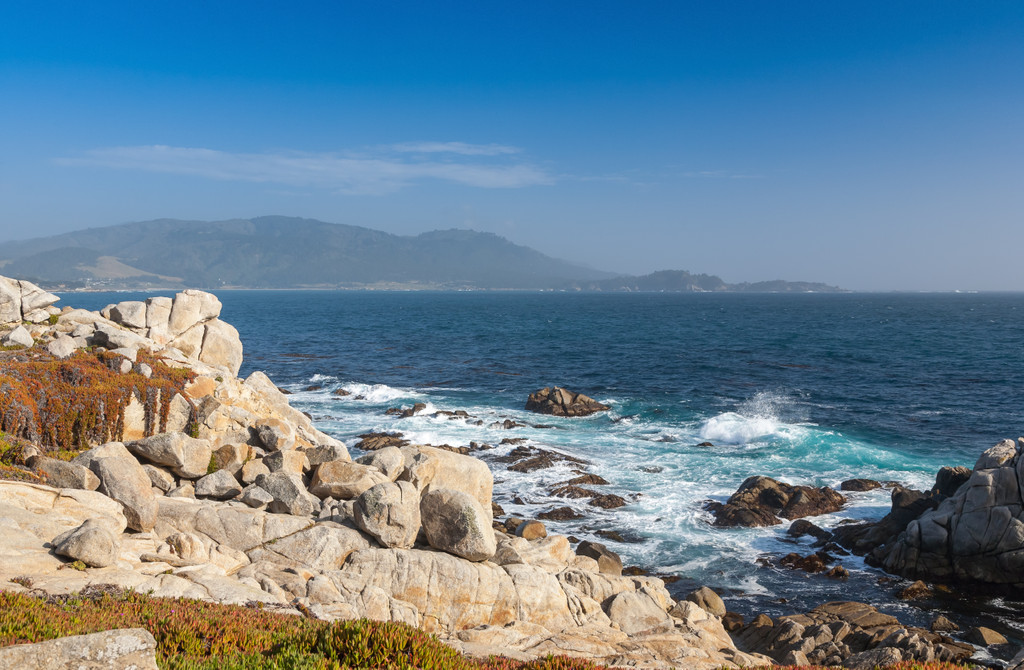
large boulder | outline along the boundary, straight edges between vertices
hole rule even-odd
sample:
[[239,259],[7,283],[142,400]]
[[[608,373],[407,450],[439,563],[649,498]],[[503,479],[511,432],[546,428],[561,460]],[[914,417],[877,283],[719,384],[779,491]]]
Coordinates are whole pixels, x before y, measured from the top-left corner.
[[122,504],[128,526],[134,530],[145,532],[151,530],[156,523],[157,511],[157,504],[149,476],[139,463],[121,443],[113,442],[88,450],[76,458],[74,462],[89,468],[100,480],[99,492],[104,494]]
[[564,388],[557,387],[549,387],[536,391],[529,396],[526,403],[525,409],[530,411],[557,416],[574,417],[587,416],[595,413],[610,410],[609,406],[596,401],[588,396],[570,391]]
[[408,446],[401,448],[406,465],[405,471],[400,475],[399,479],[411,482],[422,492],[427,492],[436,488],[452,489],[462,491],[475,498],[481,508],[490,515],[493,487],[493,476],[487,465],[477,458],[429,446]]
[[179,476],[188,479],[197,479],[207,474],[211,459],[212,449],[209,440],[193,438],[180,432],[168,432],[155,435],[139,440],[127,443],[128,450],[150,462],[170,468]]
[[0,649],[0,670],[157,670],[155,637],[148,631],[140,628],[110,630],[91,634],[65,637],[32,644],[13,645]]
[[274,500],[267,506],[270,512],[300,516],[311,516],[320,510],[320,501],[307,491],[300,476],[283,472],[277,472],[258,476],[255,481],[256,485],[263,489],[272,496]]
[[754,476],[747,478],[724,505],[716,504],[708,507],[717,516],[713,525],[722,527],[739,526],[765,526],[781,524],[780,517],[790,520],[836,512],[846,503],[845,497],[829,487],[792,486],[765,476]]
[[494,556],[497,548],[489,514],[484,512],[475,498],[461,491],[439,488],[424,493],[420,503],[420,515],[427,540],[432,547],[472,561],[484,561]]
[[221,310],[221,303],[213,294],[193,289],[189,289],[177,294],[173,300],[168,319],[168,331],[171,336],[178,336],[196,325],[218,317]]
[[213,319],[206,324],[200,352],[198,356],[200,361],[209,365],[226,369],[232,376],[237,375],[242,363],[243,355],[243,347],[237,330],[229,324],[218,319]]
[[378,484],[390,481],[386,476],[374,467],[340,460],[327,462],[318,466],[312,479],[310,490],[312,494],[321,498],[332,497],[339,500],[347,500],[352,499],[360,495],[365,491]]
[[101,568],[110,566],[116,563],[120,549],[120,537],[111,531],[109,524],[100,519],[95,518],[86,520],[78,527],[61,534],[51,541],[56,554],[68,557],[74,560],[79,560],[91,567]]
[[404,549],[412,548],[421,525],[420,498],[419,492],[411,483],[402,481],[397,483],[389,482],[380,483],[363,492],[355,501],[353,508],[354,521],[358,527],[375,538],[385,547]]
[[44,456],[40,456],[31,460],[30,465],[45,478],[47,484],[57,488],[68,488],[94,491],[99,488],[100,483],[98,478],[88,469],[82,465]]
[[8,323],[21,322],[22,315],[21,288],[17,281],[9,278],[0,276],[0,323]]
[[911,578],[930,581],[955,579],[961,581],[1024,586],[1024,439],[1003,441],[983,453],[966,483],[957,488],[954,495],[908,524],[905,531],[878,552],[885,570]]

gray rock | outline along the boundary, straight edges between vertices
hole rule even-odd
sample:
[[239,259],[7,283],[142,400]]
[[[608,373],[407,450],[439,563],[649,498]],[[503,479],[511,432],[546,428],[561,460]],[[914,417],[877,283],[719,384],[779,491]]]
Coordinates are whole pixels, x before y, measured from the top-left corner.
[[145,363],[138,363],[135,367],[135,372],[148,379],[152,378],[153,371],[152,367]]
[[140,335],[131,331],[117,326],[111,323],[97,322],[94,338],[98,343],[112,350],[122,348],[137,349],[152,347],[152,342]]
[[173,498],[186,498],[195,499],[195,489],[193,483],[188,481],[186,481],[181,483],[178,487],[172,489],[165,494],[166,497]]
[[89,450],[76,457],[73,462],[86,467],[94,473],[100,481],[99,491],[122,504],[130,528],[139,531],[150,531],[155,524],[157,512],[157,503],[149,476],[139,463],[121,443],[111,442]]
[[32,460],[31,466],[40,472],[45,476],[47,484],[56,488],[63,488],[80,489],[93,491],[99,488],[100,482],[96,475],[87,468],[79,464],[59,460],[44,456],[40,456]]
[[23,314],[38,310],[44,310],[60,300],[58,296],[43,290],[36,285],[26,280],[18,280],[21,291],[21,306]]
[[659,604],[653,597],[644,590],[638,591],[627,591],[617,594],[611,599],[606,608],[608,616],[625,634],[630,635],[653,630],[658,631],[671,630],[674,625],[672,618]]
[[390,481],[395,481],[405,468],[405,460],[401,450],[393,446],[389,446],[366,454],[355,461],[362,464],[374,467],[381,471]]
[[243,489],[240,500],[250,507],[260,509],[266,507],[274,501],[274,497],[262,488],[254,484],[251,484]]
[[139,531],[149,531],[154,527],[157,515],[157,503],[148,474],[133,457],[109,457],[97,460],[92,470],[100,480],[101,484],[98,490],[106,495],[122,504],[129,528]]
[[156,655],[156,641],[150,632],[140,628],[110,630],[86,635],[65,637],[32,644],[15,645],[0,649],[0,670],[157,670]]
[[98,519],[89,519],[76,528],[63,533],[52,540],[52,545],[56,554],[68,557],[74,560],[79,560],[91,567],[101,568],[110,566],[116,563],[120,549],[119,537],[114,534],[104,522]]
[[243,361],[243,346],[237,330],[232,326],[218,319],[214,319],[206,324],[199,360],[206,364],[226,369],[233,376],[237,375]]
[[385,547],[407,549],[413,546],[421,524],[419,491],[410,482],[385,482],[376,485],[364,492],[354,501],[353,510],[354,521],[358,527],[375,538]]
[[270,418],[259,421],[256,425],[255,428],[262,443],[267,449],[272,451],[293,449],[295,442],[295,431],[293,426],[286,422],[275,418]]
[[310,492],[320,498],[332,497],[339,500],[353,499],[377,484],[389,481],[387,477],[376,468],[369,466],[347,461],[331,461],[318,466],[314,474],[310,488]]
[[897,664],[903,660],[903,656],[899,649],[891,647],[882,647],[851,655],[843,661],[843,667],[853,670],[872,670]]
[[270,512],[300,516],[311,516],[319,512],[320,506],[320,501],[308,492],[299,476],[282,472],[259,475],[254,483],[271,495],[274,500],[267,506]]
[[352,552],[370,548],[370,541],[357,530],[327,521],[314,525],[247,552],[252,561],[266,560],[286,566],[317,571],[338,570]]
[[485,512],[474,497],[462,491],[442,488],[435,488],[423,494],[420,505],[421,521],[429,544],[435,548],[472,561],[484,561],[494,556],[497,547],[489,513]]
[[168,467],[177,475],[189,479],[196,479],[207,474],[212,454],[212,449],[209,440],[193,438],[180,432],[169,432],[159,434],[129,443],[125,446],[133,453],[153,463]]
[[685,599],[696,604],[707,612],[716,616],[721,617],[726,614],[726,607],[720,596],[711,589],[704,586],[688,594]]
[[986,627],[976,627],[969,630],[965,636],[968,641],[982,647],[987,647],[999,645],[1004,645],[1008,643],[1007,638],[998,632]]
[[148,475],[153,486],[166,493],[175,487],[175,481],[172,475],[159,467],[149,464],[141,465]]
[[142,329],[146,327],[146,318],[147,310],[146,303],[141,301],[123,301],[113,306],[110,311],[110,317],[112,321],[136,329]]
[[2,343],[5,346],[20,346],[28,348],[34,346],[34,340],[28,331],[23,325],[19,325],[12,331],[3,338]]
[[263,464],[267,467],[270,472],[285,472],[291,474],[302,475],[303,471],[307,468],[308,462],[303,451],[291,449],[284,451],[277,451],[266,455],[263,459]]
[[5,323],[20,322],[22,319],[22,309],[21,288],[17,281],[9,278],[0,276],[0,323]]
[[234,477],[228,472],[224,470],[218,470],[197,480],[195,484],[195,492],[196,496],[213,498],[219,500],[224,500],[236,497],[242,492],[242,488]]
[[306,457],[311,468],[326,462],[341,460],[350,460],[349,454],[344,444],[338,444],[322,445],[304,450]]
[[69,358],[77,349],[77,345],[75,339],[67,335],[61,335],[47,345],[47,351],[56,358],[61,359]]

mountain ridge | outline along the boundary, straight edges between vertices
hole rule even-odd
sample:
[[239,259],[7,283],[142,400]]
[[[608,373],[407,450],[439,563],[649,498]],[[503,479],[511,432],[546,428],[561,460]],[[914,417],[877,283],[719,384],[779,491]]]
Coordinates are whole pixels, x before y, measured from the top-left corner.
[[24,277],[52,288],[133,289],[162,288],[411,288],[462,289],[552,289],[586,291],[691,291],[778,290],[782,291],[839,290],[824,284],[795,282],[728,284],[714,275],[693,275],[685,271],[663,271],[638,277],[617,275],[556,259],[492,233],[460,229],[437,230],[402,236],[355,225],[276,215],[211,221],[161,219],[85,229],[48,237],[0,243],[0,266],[5,274]]

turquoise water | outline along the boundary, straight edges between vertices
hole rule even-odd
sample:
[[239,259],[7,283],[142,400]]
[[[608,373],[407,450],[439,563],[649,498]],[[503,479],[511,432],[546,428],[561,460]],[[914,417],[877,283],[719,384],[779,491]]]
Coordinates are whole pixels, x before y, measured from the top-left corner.
[[[511,451],[502,438],[526,438],[530,444],[580,457],[612,484],[604,488],[631,501],[626,507],[608,511],[548,496],[551,485],[574,476],[568,465],[521,475],[494,465],[497,500],[508,512],[529,517],[548,507],[570,504],[587,514],[584,520],[548,526],[583,539],[600,530],[616,530],[628,542],[606,542],[630,563],[685,577],[672,587],[681,593],[699,582],[723,590],[732,610],[790,612],[833,598],[889,602],[892,586],[876,584],[879,575],[853,556],[841,559],[854,576],[845,584],[756,565],[760,556],[812,551],[806,542],[792,544],[783,529],[715,529],[701,506],[708,500],[724,500],[748,475],[765,474],[793,483],[836,486],[847,478],[866,477],[928,488],[941,465],[972,465],[979,453],[999,440],[1024,433],[1024,295],[826,295],[304,292],[224,291],[222,318],[239,328],[245,347],[244,373],[264,369],[326,431],[352,444],[362,432],[399,430],[416,443],[467,445],[472,441],[494,445],[487,458]],[[612,412],[581,419],[542,418],[522,410],[528,393],[557,383],[611,404]],[[814,521],[828,528],[844,518],[878,518],[889,508],[887,491],[851,494],[847,510]],[[71,305],[93,308],[137,295],[74,294],[64,298]],[[427,402],[429,411],[407,420],[384,415],[386,408]],[[1015,627],[1014,604],[992,601],[982,609]],[[426,416],[436,409],[468,411],[471,421]],[[915,606],[886,604],[912,620],[931,616]],[[491,424],[506,419],[555,427],[500,429]],[[345,398],[331,394],[340,387],[352,392]]]

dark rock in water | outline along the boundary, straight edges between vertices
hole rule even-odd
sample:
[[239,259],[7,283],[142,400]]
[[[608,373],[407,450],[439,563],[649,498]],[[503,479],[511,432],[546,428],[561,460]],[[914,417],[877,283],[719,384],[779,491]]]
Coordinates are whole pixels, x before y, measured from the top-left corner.
[[828,568],[827,563],[824,557],[818,554],[813,554],[806,556],[801,556],[796,553],[790,553],[780,560],[781,565],[811,573],[825,572]]
[[400,418],[409,418],[426,408],[426,403],[416,403],[410,408],[388,408],[385,413],[386,415],[397,416]]
[[587,556],[597,560],[600,573],[609,574],[615,576],[621,576],[623,571],[621,559],[616,553],[610,550],[604,545],[599,543],[588,541],[583,541],[576,547],[576,554],[582,556]]
[[606,411],[611,408],[594,400],[588,396],[570,391],[561,387],[548,387],[532,393],[528,398],[524,409],[530,411],[558,416],[573,417],[587,416],[597,412]]
[[277,389],[281,394],[286,395],[291,395],[292,393],[291,391],[280,387],[277,387]]
[[991,629],[984,627],[976,627],[969,630],[965,636],[968,641],[979,646],[986,647],[1009,644],[1007,638],[1001,634]]
[[491,504],[492,512],[492,516],[496,517],[499,516],[503,516],[505,513],[504,509],[497,503],[492,500]]
[[932,493],[938,494],[947,497],[954,495],[959,488],[969,480],[972,472],[969,468],[962,466],[953,467],[947,466],[941,468],[937,473],[935,483],[931,489]]
[[586,485],[607,485],[610,483],[599,475],[590,473],[583,475],[556,485],[557,486],[571,485],[575,486]]
[[591,498],[598,496],[596,492],[573,485],[566,484],[556,487],[550,491],[550,496],[557,497],[574,499]]
[[591,499],[588,504],[597,507],[604,509],[613,509],[624,506],[627,504],[626,500],[619,496],[614,494],[605,494],[601,495],[598,495]]
[[333,395],[341,397],[346,397],[351,395],[351,392],[340,388],[333,391],[332,394]]
[[871,657],[913,661],[958,662],[970,657],[975,649],[969,645],[950,641],[947,637],[918,628],[905,627],[896,618],[879,612],[869,605],[853,602],[829,602],[806,613],[781,617],[774,619],[762,614],[732,633],[735,644],[743,651],[766,654],[780,663],[799,652],[813,665],[860,667],[870,670],[874,665],[864,665]]
[[519,472],[530,472],[551,467],[560,462],[587,464],[582,460],[562,453],[526,446],[517,446],[508,455],[494,459],[499,462],[506,463],[513,463],[507,469]]
[[640,470],[639,471],[647,473],[659,473],[663,471],[663,468],[660,466],[642,466],[636,469]]
[[525,443],[528,439],[520,437],[521,438],[503,438],[499,444],[504,445],[508,444],[515,445],[519,445]]
[[599,530],[594,533],[603,538],[613,541],[622,543],[626,542],[625,538],[617,531],[613,530]]
[[409,441],[404,439],[402,433],[387,433],[379,432],[377,433],[369,433],[360,435],[361,440],[353,446],[354,448],[366,451],[375,451],[390,446],[400,447],[408,445]]
[[794,537],[802,537],[806,535],[810,535],[818,540],[825,541],[831,537],[831,533],[819,527],[813,523],[804,519],[798,519],[792,523],[787,531],[787,534]]
[[896,597],[901,600],[914,600],[929,597],[933,595],[933,591],[927,584],[919,580],[897,592]]
[[778,517],[796,519],[807,516],[814,516],[838,511],[846,501],[842,495],[828,487],[815,488],[804,486],[792,486],[765,476],[755,476],[747,479],[720,509],[709,509],[716,515],[715,526],[725,527],[736,526],[767,526],[781,523]]
[[523,427],[525,424],[518,423],[510,419],[506,419],[503,421],[495,422],[490,425],[490,428],[498,429],[509,430],[516,428]]
[[317,385],[313,384],[315,385],[310,385],[306,387],[302,390],[309,392],[318,391],[323,389],[323,385]]
[[876,480],[858,478],[847,480],[841,483],[840,487],[840,491],[863,492],[881,488],[882,484]]
[[622,576],[650,576],[650,572],[646,569],[642,567],[638,566],[630,566],[622,568]]
[[714,444],[710,442],[706,441],[698,444],[695,446],[702,447],[714,447]]
[[576,512],[570,507],[564,506],[536,514],[538,519],[550,521],[560,521],[575,520],[583,518],[583,515]]
[[959,631],[960,627],[949,619],[943,615],[939,615],[930,623],[930,631],[937,633],[947,633]]
[[842,566],[836,565],[825,574],[826,577],[833,579],[845,581],[849,579],[850,574],[848,570]]

